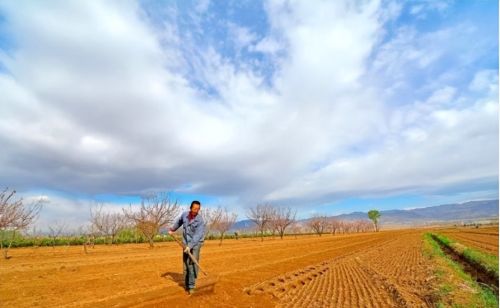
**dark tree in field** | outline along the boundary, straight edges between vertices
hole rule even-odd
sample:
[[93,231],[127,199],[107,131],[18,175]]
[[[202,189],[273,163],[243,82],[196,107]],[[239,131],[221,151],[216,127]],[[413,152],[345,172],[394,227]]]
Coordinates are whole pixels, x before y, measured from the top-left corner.
[[379,230],[379,219],[381,216],[380,212],[377,210],[371,210],[368,212],[368,216],[371,221],[372,219],[373,225],[374,223],[375,231],[378,232]]

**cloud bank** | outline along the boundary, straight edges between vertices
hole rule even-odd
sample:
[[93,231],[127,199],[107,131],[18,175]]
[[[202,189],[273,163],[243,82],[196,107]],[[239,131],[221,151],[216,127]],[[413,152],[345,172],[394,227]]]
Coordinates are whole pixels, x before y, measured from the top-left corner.
[[152,191],[174,191],[227,197],[243,206],[265,201],[307,206],[354,196],[368,197],[404,194],[463,193],[485,190],[498,192],[498,34],[484,35],[487,25],[473,17],[444,24],[432,23],[431,18],[453,13],[453,5],[432,6],[424,1],[409,6],[386,1],[334,2],[273,1],[255,4],[219,4],[206,1],[195,7],[179,2],[160,7],[158,3],[113,1],[103,3],[58,1],[49,3],[17,2],[0,3],[0,146],[0,185],[26,191],[44,189],[91,196],[98,194],[139,195]]

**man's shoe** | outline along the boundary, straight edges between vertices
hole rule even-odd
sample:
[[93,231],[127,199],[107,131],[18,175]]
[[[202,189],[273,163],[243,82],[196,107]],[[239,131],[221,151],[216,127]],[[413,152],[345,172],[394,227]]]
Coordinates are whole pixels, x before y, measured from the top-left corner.
[[193,295],[195,293],[195,289],[189,289],[188,292],[189,295]]

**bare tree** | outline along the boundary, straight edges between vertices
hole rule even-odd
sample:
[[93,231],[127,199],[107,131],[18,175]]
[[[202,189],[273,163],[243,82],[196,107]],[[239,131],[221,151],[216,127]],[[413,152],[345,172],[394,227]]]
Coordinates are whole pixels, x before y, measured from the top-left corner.
[[308,225],[314,232],[320,236],[323,234],[328,225],[328,220],[326,216],[316,215],[315,215],[308,221]]
[[201,210],[200,211],[201,214],[204,222],[205,222],[205,236],[206,236],[211,232],[218,223],[220,221],[222,213],[222,209],[220,207],[216,209],[205,208]]
[[271,221],[274,228],[279,234],[282,240],[286,230],[290,226],[295,222],[296,212],[289,207],[274,207],[272,213],[272,217]]
[[362,223],[361,230],[363,232],[368,232],[372,230],[372,225],[370,221],[366,220],[361,220],[361,225]]
[[52,246],[54,250],[56,243],[56,242],[58,238],[62,235],[66,228],[67,227],[66,224],[61,222],[55,221],[48,227],[49,229],[49,237],[50,237],[52,241]]
[[334,218],[330,218],[332,219],[329,219],[329,225],[330,231],[332,234],[333,235],[339,232],[341,232],[340,231],[342,227],[342,222]]
[[30,230],[25,231],[26,235],[32,239],[33,243],[33,248],[36,249],[40,247],[43,237],[41,234],[40,230],[33,226],[34,227]]
[[363,221],[361,220],[356,220],[354,221],[353,222],[353,228],[356,233],[358,233],[362,231],[363,227]]
[[359,220],[353,221],[353,229],[357,232],[366,232],[371,229],[372,229],[372,224],[370,221],[361,219]]
[[277,217],[276,208],[275,208],[272,206],[270,206],[269,211],[269,216],[270,218],[267,225],[267,229],[271,234],[273,239],[275,239],[275,235],[278,230]]
[[168,195],[157,195],[152,197],[143,199],[139,211],[134,211],[131,206],[127,209],[123,209],[125,217],[134,223],[136,227],[148,240],[150,248],[154,248],[154,237],[159,233],[161,228],[164,228],[173,221],[178,214],[180,209],[177,201],[173,202],[170,199]]
[[86,255],[88,253],[87,249],[87,245],[91,244],[89,242],[88,232],[87,231],[90,226],[85,226],[81,225],[83,226],[79,226],[77,230],[77,235],[78,235],[84,239],[83,246],[83,248]]
[[[42,207],[42,201],[41,199],[28,205],[24,205],[22,197],[21,199],[14,200],[15,190],[9,191],[7,187],[0,194],[0,250],[2,250],[5,259],[9,259],[8,252],[15,237],[16,232],[25,229],[34,222]],[[9,232],[11,236],[8,240],[8,245],[4,247],[3,243]]]
[[261,241],[263,241],[264,232],[268,226],[269,222],[271,219],[271,215],[272,209],[270,205],[264,204],[260,204],[256,206],[248,209],[247,213],[247,217],[254,223],[256,224],[256,229],[261,235]]
[[116,236],[125,226],[126,222],[125,216],[120,213],[116,213],[104,212],[102,203],[96,208],[90,208],[90,219],[92,226],[100,232],[106,237],[110,239],[110,243],[113,244]]
[[350,221],[343,221],[343,227],[344,233],[350,233],[354,231],[354,226],[353,222],[349,220]]
[[219,232],[220,234],[220,239],[219,246],[221,246],[225,233],[233,226],[236,221],[238,215],[234,213],[230,213],[226,208],[222,209],[220,208],[216,211],[221,213],[217,222],[214,226],[213,228]]
[[351,232],[350,231],[350,222],[346,221],[340,221],[340,228],[343,234]]
[[298,234],[302,233],[303,229],[301,224],[300,224],[295,221],[291,226],[291,230],[294,235],[295,239],[297,239],[297,234]]

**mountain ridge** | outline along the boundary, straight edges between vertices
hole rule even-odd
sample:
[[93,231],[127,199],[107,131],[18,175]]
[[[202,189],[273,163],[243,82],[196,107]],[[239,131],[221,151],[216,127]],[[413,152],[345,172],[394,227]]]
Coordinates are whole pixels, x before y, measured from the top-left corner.
[[[380,220],[381,225],[422,225],[441,222],[466,221],[477,219],[491,219],[498,218],[499,214],[499,199],[487,200],[471,201],[460,203],[445,204],[434,206],[410,209],[379,210],[381,215]],[[356,211],[346,214],[327,216],[330,218],[349,221],[363,219],[368,219],[367,212]],[[238,230],[247,229],[253,227],[253,223],[248,218],[237,222],[232,226],[231,230]],[[306,223],[310,218],[297,220],[301,223]]]

